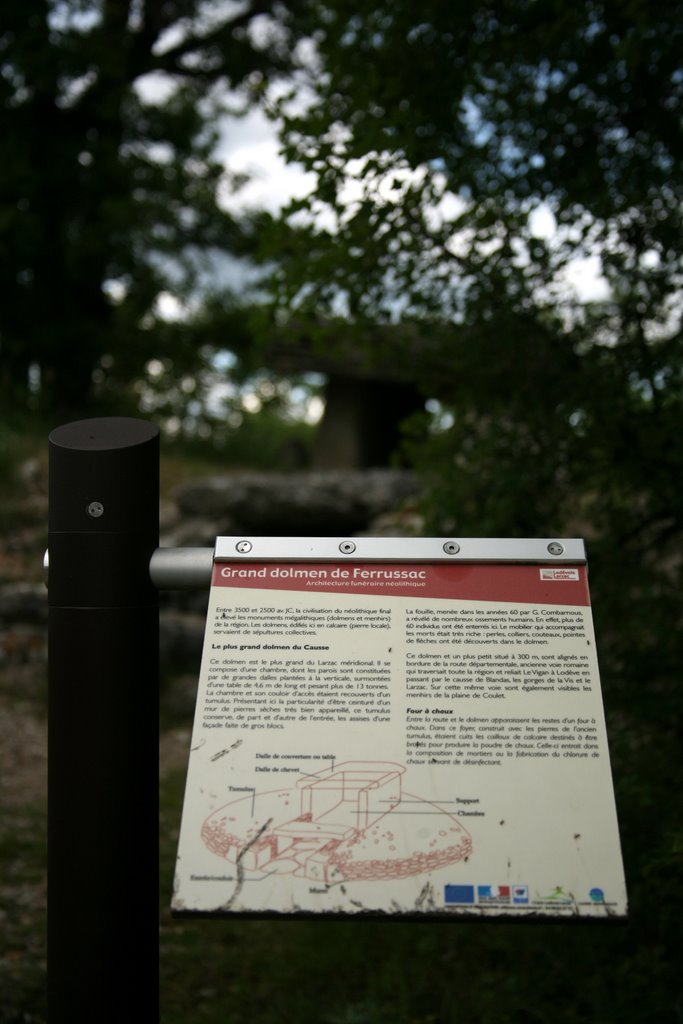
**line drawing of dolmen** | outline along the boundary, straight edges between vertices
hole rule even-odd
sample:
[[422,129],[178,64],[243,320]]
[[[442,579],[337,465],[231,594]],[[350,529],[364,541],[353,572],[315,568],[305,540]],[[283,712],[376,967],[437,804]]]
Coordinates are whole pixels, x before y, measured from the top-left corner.
[[393,762],[345,762],[312,777],[298,780],[297,785],[300,795],[300,815],[291,821],[276,827],[271,831],[278,840],[278,850],[283,851],[295,843],[301,847],[307,839],[316,839],[317,847],[305,860],[305,876],[313,880],[328,881],[329,854],[342,840],[350,841],[399,804],[401,799],[401,777],[406,768]]
[[348,824],[350,814],[356,831],[364,831],[371,824],[401,802],[401,777],[405,772],[405,767],[393,762],[345,762],[313,777],[298,780],[297,787],[301,793],[301,816],[309,816],[313,821]]
[[[246,870],[289,873],[327,884],[350,878],[380,880],[417,874],[461,859],[471,851],[471,838],[455,818],[438,806],[403,793],[402,783],[405,767],[394,762],[348,761],[297,780],[295,788],[258,794],[259,818],[267,808],[267,829],[251,817],[251,798],[240,798],[209,817],[202,826],[202,839],[211,851]],[[433,808],[434,834],[422,827],[419,841],[414,834],[405,835],[406,818],[391,819],[405,797],[411,807],[416,803]],[[404,808],[397,813],[410,816],[410,811]],[[397,834],[395,820],[403,824]]]

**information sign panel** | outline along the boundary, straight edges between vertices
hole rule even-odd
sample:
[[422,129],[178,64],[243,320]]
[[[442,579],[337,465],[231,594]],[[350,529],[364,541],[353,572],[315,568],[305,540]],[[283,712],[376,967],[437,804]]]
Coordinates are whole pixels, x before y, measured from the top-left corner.
[[354,558],[258,560],[215,561],[178,853],[173,907],[174,913],[353,914],[617,918],[626,915],[626,899],[585,564],[546,560],[533,562],[497,561],[412,560],[402,539],[392,561],[384,541],[381,561]]

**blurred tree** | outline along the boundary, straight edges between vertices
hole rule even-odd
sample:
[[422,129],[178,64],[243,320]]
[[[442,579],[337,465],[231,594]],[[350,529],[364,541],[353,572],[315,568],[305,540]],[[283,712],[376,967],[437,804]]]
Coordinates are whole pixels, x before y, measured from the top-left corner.
[[[286,253],[273,279],[279,306],[301,318],[314,313],[321,348],[334,347],[339,313],[359,327],[370,323],[365,359],[389,364],[456,413],[447,435],[428,442],[422,460],[440,462],[441,507],[457,508],[459,529],[468,521],[487,533],[503,511],[508,531],[532,532],[559,525],[579,494],[592,494],[612,530],[617,519],[632,539],[642,530],[671,539],[671,519],[681,511],[670,481],[676,477],[681,383],[683,83],[683,5],[582,1],[569,7],[553,0],[452,4],[444,0],[424,2],[310,2],[297,5],[289,30],[312,39],[304,66],[306,107],[281,99],[286,153],[318,176],[312,196],[291,205],[274,236],[274,251]],[[616,491],[595,479],[598,463],[603,469],[619,464],[628,479],[615,506],[604,504]],[[537,475],[500,473],[502,451],[533,461]],[[377,324],[399,322],[404,334],[377,333]],[[624,513],[634,485],[649,492]],[[590,302],[572,284],[579,274],[589,286]],[[492,480],[480,471],[488,452]],[[639,443],[625,447],[623,439],[635,433]],[[492,501],[491,481],[505,499]]]
[[[125,387],[141,376],[148,360],[161,354],[172,359],[178,377],[199,363],[203,330],[185,331],[161,320],[158,301],[166,290],[179,302],[190,295],[216,248],[243,254],[251,244],[248,224],[238,224],[218,205],[218,190],[231,182],[214,155],[220,115],[241,105],[287,64],[277,28],[277,5],[269,0],[212,4],[194,0],[9,0],[4,4],[0,37],[0,400],[5,411],[30,405],[49,414],[84,413],[97,394],[101,403],[110,392],[121,410]],[[244,319],[236,309],[229,318],[239,337],[245,333]]]
[[[462,320],[486,296],[489,306],[521,306],[534,285],[547,285],[572,258],[599,254],[604,272],[622,298],[637,285],[629,312],[648,323],[681,284],[680,248],[683,73],[680,57],[683,8],[679,1],[657,10],[647,3],[581,1],[570,8],[554,0],[517,0],[493,4],[480,0],[454,7],[445,0],[427,0],[417,11],[411,3],[311,1],[297,5],[289,26],[296,35],[310,32],[316,50],[308,51],[307,110],[285,121],[287,154],[318,175],[318,187],[312,197],[291,206],[300,227],[306,211],[327,214],[328,233],[310,222],[304,245],[317,242],[310,261],[313,284],[299,266],[287,277],[290,297],[314,299],[318,305],[381,317],[436,314]],[[542,221],[555,223],[557,231],[543,231]],[[557,306],[556,296],[545,296],[545,305]],[[342,266],[334,258],[344,252],[348,257]]]
[[[679,573],[681,453],[677,440],[681,423],[683,264],[681,243],[683,136],[683,4],[581,0],[569,7],[558,0],[475,1],[455,6],[446,0],[335,2],[309,0],[290,11],[289,30],[312,39],[302,67],[306,90],[281,101],[287,155],[317,175],[318,187],[308,198],[291,204],[272,237],[286,257],[275,270],[274,285],[281,308],[316,323],[319,347],[333,346],[340,316],[366,330],[367,360],[386,361],[441,403],[439,421],[416,447],[415,456],[432,470],[434,526],[464,532],[552,533],[584,524],[612,550],[653,551]],[[588,278],[591,300],[571,285],[580,270]],[[377,331],[377,325],[401,322],[400,329]]]

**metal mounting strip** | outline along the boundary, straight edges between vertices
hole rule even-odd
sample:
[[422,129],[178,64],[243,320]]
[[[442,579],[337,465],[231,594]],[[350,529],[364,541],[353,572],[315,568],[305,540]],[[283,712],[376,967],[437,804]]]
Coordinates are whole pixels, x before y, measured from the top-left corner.
[[454,562],[487,562],[584,564],[587,557],[582,539],[549,538],[541,539],[511,538],[408,538],[386,537],[324,538],[235,536],[217,538],[215,557],[216,561],[272,560],[301,561],[352,559],[361,561]]

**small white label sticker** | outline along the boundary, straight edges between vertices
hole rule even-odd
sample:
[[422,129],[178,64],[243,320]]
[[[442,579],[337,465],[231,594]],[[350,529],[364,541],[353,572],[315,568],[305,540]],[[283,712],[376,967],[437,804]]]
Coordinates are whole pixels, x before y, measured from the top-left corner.
[[575,568],[542,568],[540,571],[540,578],[544,580],[564,581],[569,580],[579,580],[579,570]]

